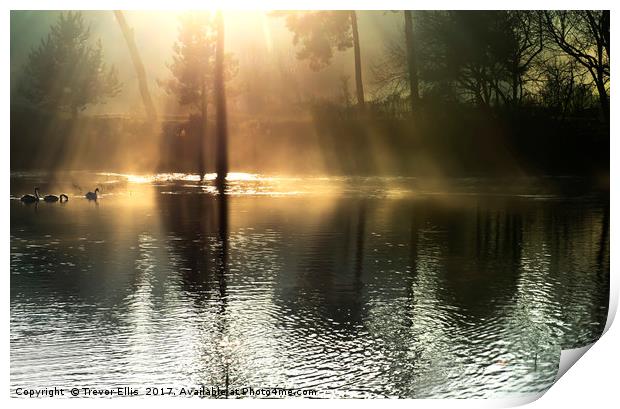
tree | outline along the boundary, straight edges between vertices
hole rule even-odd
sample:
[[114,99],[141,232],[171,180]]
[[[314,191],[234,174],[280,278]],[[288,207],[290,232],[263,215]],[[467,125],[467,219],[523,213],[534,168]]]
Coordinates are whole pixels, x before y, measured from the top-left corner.
[[355,11],[296,11],[292,12],[278,12],[273,15],[285,16],[287,28],[294,34],[293,44],[300,47],[296,58],[309,61],[310,68],[317,71],[328,66],[335,51],[344,51],[352,47],[354,48],[354,54],[356,89],[356,93],[359,107],[363,107],[365,103],[361,64],[361,53],[357,20],[357,15]]
[[228,138],[227,117],[226,96],[224,72],[224,39],[225,31],[223,15],[219,10],[216,17],[217,23],[217,40],[215,66],[215,85],[216,107],[217,116],[216,129],[216,169],[217,175],[216,182],[220,193],[224,193],[224,189],[225,179],[228,172]]
[[[173,46],[174,53],[172,63],[167,66],[173,75],[170,79],[158,82],[168,94],[175,95],[180,105],[189,107],[190,115],[197,113],[200,118],[200,134],[198,151],[198,172],[202,179],[205,173],[203,145],[208,136],[208,105],[213,98],[215,78],[213,69],[216,59],[217,28],[215,20],[209,12],[188,12],[181,17],[178,39]],[[223,63],[223,80],[229,80],[237,73],[238,65],[231,55],[225,55]]]
[[179,105],[189,107],[190,112],[206,113],[208,101],[208,85],[213,79],[212,65],[214,60],[215,42],[215,32],[213,20],[208,12],[188,12],[181,16],[178,37],[173,46],[173,53],[172,62],[167,65],[172,75],[168,80],[157,81],[169,95],[176,95]]
[[563,58],[557,56],[544,62],[538,70],[541,85],[538,95],[542,106],[548,109],[562,119],[569,115],[574,115],[592,107],[596,107],[597,102],[591,86],[586,80],[587,71],[574,60]]
[[411,92],[410,72],[407,62],[407,54],[406,45],[400,36],[396,38],[386,40],[384,54],[382,58],[371,65],[371,70],[374,88],[374,93],[378,98],[396,96],[400,97]]
[[416,55],[413,31],[413,18],[411,10],[404,10],[405,28],[405,39],[407,54],[407,59],[408,75],[410,91],[410,101],[412,114],[417,107],[417,103],[419,98],[419,90]]
[[133,29],[128,26],[125,19],[122,11],[116,10],[114,14],[120,27],[127,44],[130,54],[138,79],[139,85],[139,89],[145,109],[147,117],[150,121],[154,121],[157,116],[155,108],[149,91],[146,77],[146,73],[135,42]]
[[422,18],[418,19],[419,52],[422,63],[419,68],[421,77],[431,89],[448,90],[452,89],[460,100],[472,102],[479,106],[504,105],[513,105],[521,102],[525,90],[526,74],[539,54],[544,50],[540,25],[535,13],[519,11],[439,11],[420,13]]
[[384,57],[379,63],[373,64],[371,69],[373,75],[374,83],[377,87],[376,92],[390,100],[397,98],[401,98],[408,93],[409,104],[411,113],[416,109],[420,98],[419,91],[419,83],[416,44],[413,23],[413,13],[409,10],[403,10],[404,24],[404,36],[387,42]]
[[25,75],[22,90],[25,97],[38,107],[49,110],[70,112],[74,117],[90,105],[99,104],[119,93],[121,89],[116,70],[113,66],[107,69],[104,59],[102,42],[98,40],[92,45],[90,27],[86,25],[80,12],[61,13],[55,25],[51,26],[49,35],[42,40],[37,48],[31,50],[24,71]]
[[604,117],[609,118],[609,96],[607,90],[610,73],[610,16],[609,11],[545,11],[541,12],[543,17],[547,36],[559,49],[588,70],[598,91],[600,104]]
[[507,11],[504,15],[505,26],[508,30],[507,34],[508,58],[506,61],[506,66],[509,76],[510,91],[505,98],[506,102],[515,105],[519,104],[523,98],[524,88],[526,81],[525,76],[532,66],[536,58],[540,55],[543,50],[543,43],[542,26],[540,20],[534,11]]
[[359,37],[357,21],[357,16],[355,11],[351,11],[349,12],[351,23],[351,28],[353,39],[354,48],[355,68],[356,87],[358,104],[363,108],[365,102],[362,77],[360,44]]

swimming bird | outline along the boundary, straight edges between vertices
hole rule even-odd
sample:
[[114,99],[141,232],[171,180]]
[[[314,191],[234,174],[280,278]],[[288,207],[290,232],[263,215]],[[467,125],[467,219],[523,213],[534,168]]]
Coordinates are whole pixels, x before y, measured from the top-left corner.
[[38,202],[40,199],[40,197],[38,193],[38,187],[35,187],[34,191],[35,195],[25,194],[27,195],[22,196],[20,200],[25,203],[31,203]]
[[46,202],[56,202],[60,200],[60,202],[67,201],[68,201],[68,196],[64,194],[60,194],[59,196],[52,195],[48,195],[44,196],[43,200]]
[[96,188],[94,192],[90,192],[86,193],[85,197],[89,200],[97,200],[97,193],[99,192],[99,188]]

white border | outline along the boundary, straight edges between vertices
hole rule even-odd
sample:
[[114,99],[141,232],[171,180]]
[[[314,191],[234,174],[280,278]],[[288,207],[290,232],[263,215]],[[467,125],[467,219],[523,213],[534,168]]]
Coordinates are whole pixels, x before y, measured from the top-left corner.
[[[3,36],[2,49],[4,57],[10,54],[10,40],[9,36],[10,18],[9,10],[32,9],[143,9],[166,10],[220,8],[232,10],[285,9],[347,9],[372,10],[441,9],[612,9],[612,27],[616,25],[616,12],[611,1],[539,1],[529,0],[496,2],[482,1],[411,0],[407,1],[328,0],[266,0],[262,1],[226,0],[197,1],[183,0],[168,1],[156,0],[145,2],[131,0],[93,1],[11,1],[4,2],[7,7],[2,17]],[[533,403],[533,407],[581,406],[617,401],[616,387],[619,337],[617,327],[610,327],[617,309],[618,299],[618,279],[612,262],[611,277],[610,311],[605,336],[591,347],[586,358],[582,359],[542,398]],[[2,352],[4,366],[5,403],[13,407],[19,406],[28,407],[43,405],[53,408],[70,406],[82,407],[84,401],[76,399],[39,401],[9,398],[9,302],[10,292],[8,267],[10,262],[9,224],[9,200],[2,200],[0,204],[3,217],[3,229],[0,265],[4,267],[2,271],[2,293],[4,301],[2,334],[5,347]],[[527,403],[528,399],[507,401],[428,400],[358,401],[328,401],[318,403],[322,405],[364,406],[372,404],[415,407],[494,407]],[[3,97],[2,102],[3,134],[0,138],[1,161],[4,171],[0,184],[4,197],[8,199],[10,166],[9,151],[10,74],[9,65],[6,59],[1,68],[3,74],[2,89]],[[89,400],[88,405],[99,407],[111,405],[123,407],[145,404],[156,407],[170,406],[171,400],[126,400]],[[611,161],[611,205],[613,215],[619,209],[616,198],[619,165]],[[290,405],[291,401],[244,400],[226,402],[233,405],[249,405],[263,407],[275,405]],[[617,111],[611,98],[611,152],[617,152],[616,131],[617,125],[615,120]],[[220,402],[189,399],[181,404],[192,406],[216,405]],[[317,402],[309,400],[295,400],[295,406],[315,406]],[[619,229],[616,217],[611,217],[611,235]],[[611,240],[612,260],[619,254],[616,242]],[[612,28],[612,49],[618,39]],[[616,78],[615,65],[612,65],[612,77]]]

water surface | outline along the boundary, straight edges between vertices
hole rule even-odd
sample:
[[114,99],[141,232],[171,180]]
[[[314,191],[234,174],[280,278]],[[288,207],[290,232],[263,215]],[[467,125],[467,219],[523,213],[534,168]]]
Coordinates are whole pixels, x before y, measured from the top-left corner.
[[[138,175],[72,173],[51,178],[44,174],[12,174],[11,192],[15,199],[38,185],[44,193],[69,193],[69,203],[26,205],[11,199],[11,388],[149,386],[226,386],[283,387],[315,389],[335,397],[494,397],[540,391],[549,386],[555,377],[561,348],[579,347],[596,340],[605,326],[609,285],[609,197],[585,190],[569,191],[553,188],[558,184],[574,186],[573,180],[502,180],[464,179],[436,182],[407,178],[366,178],[286,177],[234,174],[229,179],[227,195],[217,195],[209,174],[202,184],[196,176],[178,174]],[[97,185],[103,194],[95,204],[81,197]]]

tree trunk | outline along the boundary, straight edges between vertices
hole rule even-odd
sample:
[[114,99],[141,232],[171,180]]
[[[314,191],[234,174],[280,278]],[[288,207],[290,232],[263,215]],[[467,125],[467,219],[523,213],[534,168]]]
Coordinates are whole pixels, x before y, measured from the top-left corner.
[[216,128],[217,126],[216,137],[216,182],[219,192],[223,193],[225,186],[225,179],[228,172],[227,120],[226,101],[224,78],[224,23],[222,11],[218,11],[216,18],[217,20],[217,41],[215,61],[215,98],[217,119]]
[[518,66],[515,62],[513,65],[512,63],[512,99],[511,101],[513,106],[517,106],[519,103],[519,87],[520,79],[518,70]]
[[362,78],[361,59],[361,55],[357,22],[356,11],[350,11],[350,15],[352,30],[354,46],[355,70],[356,85],[358,105],[363,108],[365,104],[363,85]]
[[208,107],[206,76],[207,75],[203,75],[201,86],[201,119],[200,134],[198,140],[198,144],[197,148],[198,152],[198,173],[202,182],[205,174],[204,147],[206,140],[207,142],[208,130],[208,123],[207,119]]
[[138,78],[140,94],[141,94],[147,117],[151,121],[156,120],[157,114],[149,92],[145,70],[137,48],[135,44],[133,30],[127,24],[122,11],[116,10],[115,9],[114,14],[120,27],[127,44],[135,70]]
[[604,83],[602,70],[599,69],[599,72],[597,73],[596,84],[597,90],[599,94],[599,99],[603,116],[606,121],[608,121],[610,117],[609,104],[609,99],[605,87]]
[[412,14],[410,10],[404,10],[405,26],[405,30],[407,54],[408,69],[410,90],[410,101],[412,114],[416,108],[419,98],[419,88],[417,70],[416,52],[414,46]]
[[602,19],[601,23],[602,29],[602,39],[608,60],[610,56],[610,10],[603,10],[602,15]]
[[[606,88],[605,87],[605,77],[603,64],[604,62],[604,58],[603,53],[608,51],[605,47],[605,40],[602,38],[605,34],[601,34],[602,36],[597,45],[597,58],[598,63],[596,69],[595,76],[595,80],[603,114],[605,121],[609,122],[609,101]],[[601,20],[601,27],[605,24],[604,20],[605,16],[603,13]],[[600,32],[604,33],[605,29],[603,27]],[[609,62],[609,54],[607,54],[608,60]]]

